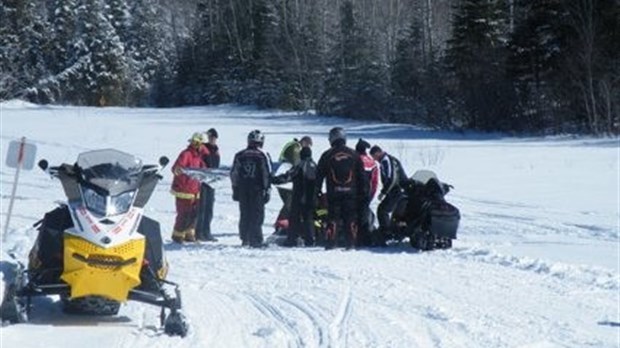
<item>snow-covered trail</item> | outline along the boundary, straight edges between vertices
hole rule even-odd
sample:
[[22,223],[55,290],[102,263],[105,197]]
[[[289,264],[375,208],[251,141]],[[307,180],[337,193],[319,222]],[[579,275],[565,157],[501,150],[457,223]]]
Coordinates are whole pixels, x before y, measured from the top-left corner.
[[[55,162],[73,162],[80,151],[110,147],[138,154],[147,162],[154,162],[162,154],[174,159],[192,131],[218,127],[224,163],[229,163],[235,152],[242,148],[247,132],[256,127],[268,132],[266,148],[276,158],[280,146],[291,137],[309,134],[315,137],[314,157],[327,147],[324,135],[332,125],[344,125],[354,137],[362,135],[402,158],[407,168],[429,167],[457,187],[447,198],[461,209],[463,217],[458,239],[453,250],[419,253],[405,243],[382,249],[340,250],[270,248],[258,250],[241,248],[237,235],[237,211],[227,182],[218,183],[213,226],[218,243],[166,247],[171,268],[169,278],[181,284],[185,311],[192,325],[187,338],[166,337],[159,328],[158,309],[135,303],[124,305],[118,317],[100,319],[64,315],[54,299],[36,299],[31,323],[4,327],[0,330],[2,347],[75,347],[87,345],[118,347],[579,347],[617,347],[619,342],[618,191],[618,145],[605,140],[517,139],[491,139],[421,131],[411,127],[375,124],[368,125],[337,119],[258,111],[228,106],[206,108],[150,109],[43,107],[2,103],[2,155],[9,141],[25,135],[38,145],[38,157]],[[1,271],[5,272],[9,251],[24,261],[37,232],[30,226],[63,197],[60,185],[37,170],[23,173],[9,233],[2,247]],[[174,218],[174,205],[168,190],[171,178],[168,172],[147,206],[147,214],[159,220],[166,240]],[[2,188],[0,223],[4,224],[13,170],[2,166],[0,173]],[[268,204],[266,223],[271,224],[280,206],[277,197]]]

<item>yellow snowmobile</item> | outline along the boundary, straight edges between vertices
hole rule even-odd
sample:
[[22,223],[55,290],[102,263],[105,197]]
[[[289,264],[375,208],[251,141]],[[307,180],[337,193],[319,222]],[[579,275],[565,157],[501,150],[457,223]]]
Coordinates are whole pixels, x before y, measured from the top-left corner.
[[105,149],[86,152],[79,155],[76,163],[49,167],[47,160],[41,160],[38,165],[53,177],[59,179],[67,197],[67,201],[48,213],[34,225],[38,230],[37,239],[29,254],[28,266],[17,263],[13,281],[6,284],[4,297],[0,309],[1,320],[16,323],[28,321],[32,296],[60,295],[64,312],[97,315],[117,315],[121,303],[131,300],[154,305],[161,307],[161,323],[166,334],[185,336],[189,326],[181,311],[181,300],[179,286],[165,279],[168,267],[164,254],[159,223],[144,215],[144,208],[161,176],[159,172],[168,162],[167,157],[161,157],[158,165],[143,165],[142,161],[132,155],[113,149]]

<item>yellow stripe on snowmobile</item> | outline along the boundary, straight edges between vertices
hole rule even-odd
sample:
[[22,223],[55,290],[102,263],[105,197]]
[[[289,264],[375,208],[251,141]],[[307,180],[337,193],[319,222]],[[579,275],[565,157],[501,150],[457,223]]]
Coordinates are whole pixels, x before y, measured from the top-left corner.
[[131,240],[126,243],[110,248],[103,248],[76,236],[64,234],[64,268],[61,278],[69,284],[71,291],[70,298],[75,298],[96,295],[120,302],[126,301],[130,290],[141,284],[140,273],[142,267],[145,248],[145,238]]

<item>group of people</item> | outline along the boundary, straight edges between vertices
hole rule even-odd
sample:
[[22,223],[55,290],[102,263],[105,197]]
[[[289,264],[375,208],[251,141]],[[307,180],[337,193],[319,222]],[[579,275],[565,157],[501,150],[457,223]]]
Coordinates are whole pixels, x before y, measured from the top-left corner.
[[[328,211],[324,239],[326,249],[335,248],[342,240],[346,248],[385,244],[385,237],[390,227],[390,214],[401,196],[407,177],[399,161],[376,145],[372,146],[365,140],[359,139],[354,149],[348,147],[345,130],[340,127],[333,127],[328,134],[330,148],[321,155],[317,164],[312,157],[312,138],[305,136],[299,140],[295,139],[285,145],[279,157],[279,163],[290,163],[290,169],[279,175],[273,175],[271,156],[262,149],[266,138],[260,130],[252,130],[247,137],[247,147],[235,154],[230,173],[233,200],[239,202],[239,235],[244,246],[259,247],[263,245],[262,227],[265,215],[265,206],[271,198],[271,186],[292,182],[292,191],[279,190],[284,205],[280,214],[288,217],[289,226],[285,246],[315,245],[315,213],[324,182],[326,187],[325,197]],[[209,226],[213,215],[213,188],[192,179],[180,171],[183,167],[206,168],[217,168],[219,164],[219,152],[216,145],[217,133],[212,129],[207,132],[208,139],[203,139],[202,133],[196,133],[190,140],[190,145],[180,155],[172,169],[175,176],[171,190],[176,197],[177,217],[172,237],[175,242],[202,240],[213,241]],[[377,192],[379,176],[382,182],[382,189],[379,195],[380,204],[377,210],[379,231],[372,231],[372,215],[370,204]]]

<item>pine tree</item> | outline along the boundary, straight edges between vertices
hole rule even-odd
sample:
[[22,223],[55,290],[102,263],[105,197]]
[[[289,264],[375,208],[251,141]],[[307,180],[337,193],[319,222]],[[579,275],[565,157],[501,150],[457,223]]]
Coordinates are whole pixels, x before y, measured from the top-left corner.
[[19,1],[3,1],[0,5],[0,18],[4,18],[0,23],[0,101],[14,97],[19,81],[19,70],[17,65],[19,57],[19,38],[17,30],[19,21],[17,14]]
[[52,39],[51,47],[53,55],[48,63],[53,74],[59,73],[65,69],[70,65],[74,55],[72,48],[75,39],[76,25],[76,4],[75,0],[55,0],[51,17],[51,23]]
[[395,94],[406,98],[417,99],[420,97],[421,83],[421,75],[424,70],[423,62],[424,56],[424,51],[421,26],[417,22],[413,22],[408,30],[403,33],[396,46],[395,60],[392,64],[392,88]]
[[158,70],[162,69],[161,73],[170,67],[165,68],[169,63],[168,58],[172,53],[174,47],[166,21],[167,17],[161,6],[151,1],[143,0],[134,0],[131,4],[128,15],[120,18],[131,18],[130,24],[126,31],[131,34],[127,36],[125,44],[125,52],[128,69],[128,75],[125,88],[129,94],[132,103],[145,104],[149,98],[149,93]]
[[449,73],[453,75],[453,99],[462,102],[467,116],[464,120],[465,126],[477,129],[490,130],[507,129],[512,126],[508,122],[513,114],[513,98],[511,85],[505,74],[505,64],[507,53],[506,44],[508,27],[506,21],[506,12],[502,1],[483,1],[465,0],[460,2],[454,12],[452,36],[448,43],[448,47],[446,59]]
[[125,57],[124,47],[106,14],[102,0],[83,0],[79,9],[79,37],[76,45],[80,48],[81,54],[87,58],[87,63],[83,68],[77,88],[84,92],[80,101],[89,105],[122,105],[126,103],[123,87],[125,83],[127,68]]
[[519,95],[519,124],[535,129],[563,132],[585,131],[597,134],[617,132],[617,126],[620,115],[620,68],[620,10],[613,0],[587,0],[571,2],[553,1],[525,3],[519,4],[525,17],[517,26],[510,40],[510,72]]
[[122,43],[126,43],[130,41],[135,34],[135,33],[131,28],[134,21],[131,20],[129,5],[126,0],[105,0],[104,9],[110,23],[114,28]]
[[320,15],[317,1],[311,1],[308,13],[301,30],[299,39],[302,43],[302,48],[300,53],[302,61],[302,69],[304,73],[301,94],[302,101],[300,102],[305,110],[316,107],[317,99],[319,95],[325,67],[325,50],[321,41]]
[[389,78],[386,68],[374,53],[373,48],[365,33],[355,19],[352,1],[345,1],[341,7],[340,30],[337,45],[333,51],[329,66],[322,98],[318,108],[321,113],[373,119],[379,118],[386,119],[386,105],[389,101],[388,88]]
[[529,2],[519,3],[520,11],[524,13],[524,18],[518,22],[513,33],[511,33],[509,45],[510,54],[508,62],[508,71],[514,83],[519,101],[516,126],[522,130],[529,130],[542,129],[553,126],[558,117],[562,118],[566,111],[567,104],[555,91],[562,82],[557,76],[562,64],[563,56],[567,54],[567,30],[562,29],[566,14],[561,7],[560,1],[545,1],[543,2]]
[[7,0],[2,3],[0,13],[2,20],[0,26],[0,59],[2,75],[0,79],[0,98],[27,97],[37,101],[48,102],[44,99],[38,100],[38,95],[33,95],[33,91],[29,89],[40,79],[47,75],[47,67],[46,63],[48,51],[48,27],[35,1],[29,1]]

